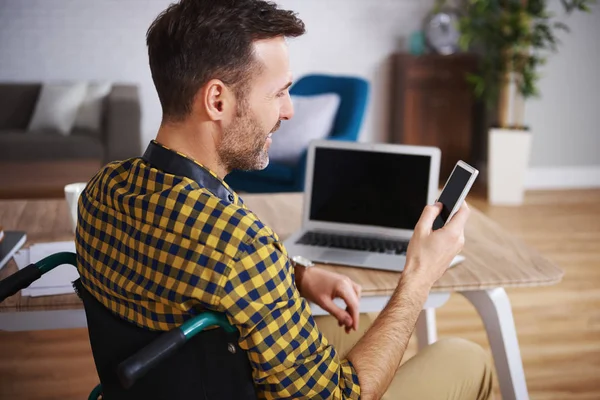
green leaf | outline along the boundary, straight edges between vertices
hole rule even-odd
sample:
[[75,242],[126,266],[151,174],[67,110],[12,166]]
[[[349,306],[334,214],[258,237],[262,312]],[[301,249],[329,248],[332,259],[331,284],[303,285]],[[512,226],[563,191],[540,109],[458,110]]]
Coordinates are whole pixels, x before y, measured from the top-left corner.
[[477,97],[482,97],[485,87],[485,82],[484,78],[478,75],[470,73],[466,75],[466,80],[473,85],[474,89],[474,92]]
[[539,15],[544,12],[545,5],[543,0],[529,0],[527,3],[526,8],[527,12],[532,15]]
[[590,4],[596,4],[596,0],[560,0],[567,14],[571,14],[575,10],[586,12],[591,12]]
[[[458,23],[458,28],[460,33],[459,44],[463,50],[476,49],[481,55],[480,64],[476,75],[468,76],[467,79],[477,97],[483,97],[488,104],[497,103],[499,94],[507,72],[515,72],[519,78],[518,88],[526,98],[538,94],[538,78],[537,71],[546,61],[545,56],[551,51],[556,51],[560,42],[557,36],[558,31],[569,31],[567,25],[557,20],[557,16],[548,10],[549,0],[467,0],[462,3],[461,17]],[[560,0],[563,8],[569,12],[586,11],[597,0]]]
[[570,7],[571,7],[570,3],[566,0],[561,0],[561,4],[562,3],[564,9],[568,12],[570,12]]
[[466,51],[469,49],[471,41],[469,35],[464,34],[460,36],[459,40],[459,44],[460,48],[464,51]]
[[439,13],[446,4],[446,0],[436,0],[436,2],[432,10],[433,13]]
[[562,30],[568,33],[570,33],[570,29],[565,23],[559,22],[555,22],[553,25],[555,29]]

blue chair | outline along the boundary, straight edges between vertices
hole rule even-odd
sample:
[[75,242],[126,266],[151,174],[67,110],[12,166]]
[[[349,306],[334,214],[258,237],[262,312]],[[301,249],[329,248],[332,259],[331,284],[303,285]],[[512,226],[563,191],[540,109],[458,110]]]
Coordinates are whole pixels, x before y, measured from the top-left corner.
[[[341,102],[328,140],[357,141],[364,115],[368,98],[369,85],[366,80],[355,77],[346,77],[326,75],[309,75],[300,79],[290,90],[290,95],[308,96],[329,93],[336,93],[340,96]],[[290,166],[271,162],[266,169],[259,171],[234,171],[227,176],[225,180],[233,189],[240,192],[261,193],[286,192],[302,192],[304,188],[306,161],[306,150],[295,166]]]

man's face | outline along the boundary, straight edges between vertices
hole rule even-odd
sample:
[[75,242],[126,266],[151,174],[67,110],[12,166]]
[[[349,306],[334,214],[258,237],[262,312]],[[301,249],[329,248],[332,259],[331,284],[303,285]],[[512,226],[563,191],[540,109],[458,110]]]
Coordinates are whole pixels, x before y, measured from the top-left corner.
[[289,94],[288,89],[291,84],[291,74],[289,70],[289,59],[287,45],[283,37],[258,41],[254,43],[255,58],[261,67],[259,71],[254,73],[251,81],[247,86],[244,99],[238,99],[236,113],[230,124],[224,128],[223,139],[217,150],[222,163],[229,171],[234,169],[243,170],[260,170],[266,168],[269,162],[268,151],[271,141],[271,135],[280,127],[280,121],[292,118],[293,114],[293,108]]

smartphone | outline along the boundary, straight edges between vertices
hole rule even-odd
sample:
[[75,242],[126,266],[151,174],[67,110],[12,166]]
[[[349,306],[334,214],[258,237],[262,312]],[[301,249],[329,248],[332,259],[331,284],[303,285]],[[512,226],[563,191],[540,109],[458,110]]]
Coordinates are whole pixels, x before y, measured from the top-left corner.
[[458,161],[448,179],[437,201],[441,202],[443,206],[441,213],[434,222],[433,227],[433,231],[442,228],[454,215],[460,208],[466,196],[470,190],[479,172],[477,169],[462,161]]

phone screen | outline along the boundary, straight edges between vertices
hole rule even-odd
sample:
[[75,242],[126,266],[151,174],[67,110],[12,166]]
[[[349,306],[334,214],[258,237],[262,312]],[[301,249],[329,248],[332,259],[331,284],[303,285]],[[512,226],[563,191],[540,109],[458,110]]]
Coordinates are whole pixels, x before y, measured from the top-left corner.
[[461,195],[471,176],[471,172],[464,169],[457,165],[448,180],[438,200],[438,201],[442,203],[443,207],[441,212],[434,222],[433,227],[434,230],[441,228],[444,226]]

